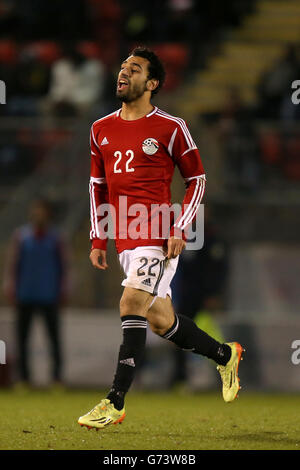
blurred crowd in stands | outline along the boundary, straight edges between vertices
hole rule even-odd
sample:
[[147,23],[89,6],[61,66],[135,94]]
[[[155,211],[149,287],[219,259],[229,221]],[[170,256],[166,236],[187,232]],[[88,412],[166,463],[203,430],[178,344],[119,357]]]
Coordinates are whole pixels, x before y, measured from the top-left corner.
[[164,61],[168,71],[176,70],[176,74],[169,73],[169,79],[166,83],[165,90],[172,89],[179,84],[185,67],[197,67],[205,54],[205,44],[214,43],[222,27],[236,25],[243,14],[248,11],[252,2],[248,0],[241,3],[236,0],[225,6],[214,0],[205,3],[192,0],[154,0],[149,3],[136,0],[67,0],[53,0],[40,2],[36,0],[0,0],[0,77],[7,85],[7,106],[1,108],[1,112],[9,115],[34,116],[51,111],[57,115],[68,116],[87,111],[97,103],[101,107],[109,106],[114,98],[114,88],[112,76],[119,65],[120,59],[125,57],[134,45],[144,43],[155,45],[158,52]]
[[66,42],[59,44],[53,41],[39,41],[19,45],[14,40],[0,40],[0,74],[7,86],[7,105],[0,108],[3,114],[17,116],[36,116],[44,113],[67,117],[74,116],[89,110],[96,104],[101,102],[105,84],[105,71],[96,46],[92,43],[82,42],[78,43]]
[[[194,0],[154,0],[147,2],[131,0],[49,0],[41,2],[37,0],[0,0],[0,79],[6,83],[6,106],[0,106],[0,115],[19,117],[70,117],[90,114],[98,116],[108,113],[117,106],[115,99],[115,78],[120,62],[137,43],[153,46],[164,62],[167,70],[167,78],[164,88],[166,92],[174,90],[189,76],[189,72],[205,65],[206,58],[222,40],[222,35],[226,29],[239,25],[245,15],[251,12],[255,5],[253,0],[222,2],[216,0],[201,2]],[[229,89],[228,101],[218,117],[220,138],[228,158],[226,169],[228,186],[233,185],[232,178],[237,181],[240,189],[255,190],[264,176],[264,166],[284,174],[290,179],[300,180],[300,169],[297,156],[300,148],[300,138],[287,127],[268,129],[258,133],[253,120],[270,120],[283,123],[295,123],[300,117],[300,106],[295,106],[291,101],[291,82],[300,77],[300,59],[299,47],[288,46],[281,60],[265,73],[257,87],[258,104],[255,109],[244,106],[237,89]],[[32,157],[21,137],[18,147],[14,144],[17,136],[12,132],[0,137],[0,168],[13,169],[18,153],[22,152],[22,172],[31,171]]]
[[265,119],[277,120],[278,119],[284,122],[294,121],[300,119],[300,108],[294,105],[291,99],[292,90],[291,86],[293,81],[300,78],[300,45],[287,45],[282,57],[276,62],[271,69],[267,70],[260,80],[257,90],[259,101],[257,113],[257,117]]
[[300,78],[300,46],[288,45],[282,56],[261,78],[257,86],[257,102],[255,106],[247,106],[243,103],[238,88],[229,89],[225,106],[217,116],[220,139],[226,156],[226,165],[224,169],[224,178],[227,186],[242,191],[254,191],[270,182],[278,183],[284,177],[287,181],[295,182],[300,180],[300,135],[297,125],[300,119],[300,105],[295,105],[291,99],[293,91],[292,86],[293,81]]

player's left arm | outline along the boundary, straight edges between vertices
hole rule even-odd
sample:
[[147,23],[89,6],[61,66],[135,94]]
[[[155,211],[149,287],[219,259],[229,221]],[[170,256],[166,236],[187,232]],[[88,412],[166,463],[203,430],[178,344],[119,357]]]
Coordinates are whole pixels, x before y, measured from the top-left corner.
[[194,142],[188,129],[184,121],[181,121],[181,125],[176,128],[176,133],[173,142],[173,146],[170,148],[172,157],[177,165],[181,174],[185,181],[186,187],[185,195],[183,200],[180,214],[171,228],[168,243],[168,252],[167,257],[172,258],[180,254],[185,247],[186,234],[190,225],[193,221],[195,217],[204,195],[206,179],[204,170],[198,148]]

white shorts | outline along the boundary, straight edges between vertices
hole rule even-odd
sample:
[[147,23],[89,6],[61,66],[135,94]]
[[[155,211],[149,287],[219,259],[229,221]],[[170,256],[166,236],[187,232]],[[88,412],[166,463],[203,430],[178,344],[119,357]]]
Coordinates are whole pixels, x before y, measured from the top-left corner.
[[119,260],[126,276],[126,279],[122,282],[122,286],[135,288],[146,291],[156,296],[164,298],[168,295],[171,297],[171,291],[170,284],[175,273],[180,256],[167,260],[161,246],[144,246],[142,247],[138,247],[132,250],[125,250],[119,254]]

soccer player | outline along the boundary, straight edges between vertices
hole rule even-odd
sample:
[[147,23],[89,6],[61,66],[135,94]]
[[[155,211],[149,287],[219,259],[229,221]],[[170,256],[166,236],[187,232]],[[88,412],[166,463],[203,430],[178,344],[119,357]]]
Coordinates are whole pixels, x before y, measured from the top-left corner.
[[[172,306],[170,284],[176,270],[179,255],[185,247],[184,231],[194,218],[204,193],[206,179],[198,150],[184,121],[161,110],[151,104],[151,97],[156,94],[163,84],[165,76],[164,68],[155,53],[146,48],[139,47],[134,49],[122,65],[118,76],[116,95],[123,104],[120,109],[94,122],[91,129],[91,176],[90,181],[91,235],[92,247],[90,258],[93,266],[101,270],[107,270],[106,249],[107,239],[104,232],[101,205],[109,202],[116,214],[115,233],[115,242],[120,262],[126,276],[122,284],[125,288],[120,301],[120,312],[123,335],[123,341],[120,347],[117,366],[112,386],[107,396],[89,412],[78,419],[80,425],[99,429],[111,424],[121,423],[125,416],[125,396],[133,381],[136,369],[142,358],[145,347],[147,323],[154,333],[174,343],[179,347],[210,358],[217,362],[223,385],[223,398],[227,403],[235,399],[239,389],[238,368],[243,349],[239,343],[219,343],[197,327],[190,318],[175,314]],[[170,206],[170,186],[175,165],[177,165],[186,184],[186,190],[180,215],[171,225],[166,237],[152,235],[153,225],[161,226],[161,218],[152,208],[152,204]],[[141,237],[129,236],[136,221],[137,206],[144,215],[139,218]]]

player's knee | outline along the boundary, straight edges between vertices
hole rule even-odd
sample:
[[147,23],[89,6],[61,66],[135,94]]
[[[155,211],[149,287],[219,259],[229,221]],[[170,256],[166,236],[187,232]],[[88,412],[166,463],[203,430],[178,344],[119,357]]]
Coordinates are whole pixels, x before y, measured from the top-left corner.
[[163,336],[165,333],[165,329],[163,328],[161,328],[156,325],[149,323],[151,329],[153,333],[154,333],[159,336]]
[[159,336],[164,336],[171,327],[172,326],[172,322],[171,322],[166,319],[162,319],[158,320],[159,319],[154,320],[154,321],[148,318],[148,323],[153,333],[157,334]]
[[138,296],[124,295],[123,295],[120,301],[120,316],[122,317],[128,315],[139,315],[144,316],[143,314],[144,310],[144,306],[142,300]]
[[158,298],[150,309],[147,314],[147,320],[152,332],[160,336],[164,336],[168,331],[173,326],[175,319],[174,311],[171,304],[170,299],[162,299]]

